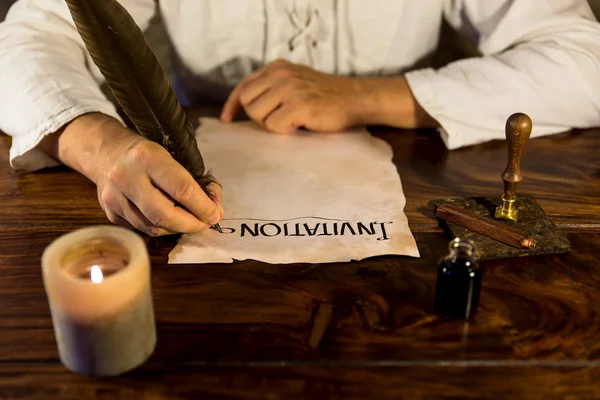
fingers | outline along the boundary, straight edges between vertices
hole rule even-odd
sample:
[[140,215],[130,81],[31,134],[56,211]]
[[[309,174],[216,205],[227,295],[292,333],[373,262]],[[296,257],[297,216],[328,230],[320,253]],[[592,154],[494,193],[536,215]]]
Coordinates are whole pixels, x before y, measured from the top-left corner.
[[246,114],[253,120],[261,125],[264,125],[265,119],[282,104],[282,97],[280,92],[274,88],[269,90],[256,99],[251,103],[245,107]]
[[114,203],[119,205],[117,206],[106,210],[107,218],[113,223],[130,229],[134,229],[152,236],[162,236],[175,233],[171,231],[164,229],[154,225],[146,218],[140,212],[130,201],[123,196],[115,195]]
[[224,217],[224,210],[222,204],[222,188],[220,184],[218,183],[214,183],[212,184],[208,185],[207,190],[211,192],[213,195],[214,200],[218,207],[220,212],[220,219],[221,221]]
[[224,122],[231,122],[236,115],[238,114],[242,107],[241,103],[240,98],[241,93],[247,84],[260,77],[267,73],[267,65],[249,75],[238,83],[238,84],[233,90],[228,97],[223,107],[221,115],[221,120]]
[[[109,221],[116,225],[117,225],[130,229],[134,230],[138,228],[136,228],[125,219],[122,217],[116,214],[112,211],[107,209],[106,214]],[[143,232],[145,231],[139,230]]]
[[233,110],[237,111],[242,106],[249,117],[256,122],[269,130],[283,134],[289,133],[300,126],[313,131],[338,131],[352,126],[365,117],[357,104],[356,97],[360,98],[365,88],[350,78],[340,77],[323,73],[306,66],[295,64],[280,60],[272,63],[243,80],[233,91],[222,113],[226,116]]
[[[176,207],[173,201],[162,192],[152,185],[149,180],[144,179],[139,181],[134,190],[129,190],[129,188],[122,188],[124,195],[134,203],[141,213],[141,216],[148,220],[152,226],[164,229],[173,232],[179,232],[186,233],[199,232],[210,227],[181,207]],[[124,215],[130,222],[134,222],[128,217],[140,218],[130,213],[129,215]],[[127,211],[127,206],[124,207]]]
[[210,184],[207,188],[212,194],[213,192],[214,199],[217,205],[222,205],[222,197],[223,199],[222,190],[222,186],[217,182]]
[[[211,200],[187,170],[169,156],[160,163],[149,163],[147,172],[152,184],[160,188],[174,200],[179,203],[184,207],[200,221],[211,226],[217,223],[221,218],[221,213],[217,204]],[[183,219],[187,219],[189,213],[178,207],[173,211],[172,218],[180,218],[183,224]],[[167,207],[164,201],[161,201],[159,207]],[[154,200],[160,201],[158,197]],[[172,204],[170,208],[174,208]]]
[[274,82],[273,76],[270,74],[265,74],[251,81],[246,83],[241,89],[239,96],[239,103],[245,108],[250,104],[256,99],[270,89]]
[[[144,142],[132,148],[118,159],[106,172],[105,178],[99,185],[99,197],[101,205],[112,222],[121,225],[129,225],[152,236],[157,236],[179,232],[189,233],[202,231],[217,223],[224,215],[221,204],[222,198],[222,191],[219,185],[208,187],[214,192],[215,202],[211,200],[185,168],[175,161],[163,147],[151,142]],[[180,203],[183,207],[176,206],[175,203]]]
[[295,76],[299,67],[283,59],[279,59],[259,69],[240,81],[231,93],[226,101],[221,114],[221,120],[224,122],[230,122],[239,113],[240,109],[249,105],[257,98],[268,90],[277,81],[287,77]]
[[306,109],[298,107],[291,102],[280,107],[268,116],[265,121],[265,125],[268,130],[281,134],[292,134],[298,127],[303,125],[302,121],[305,120]]

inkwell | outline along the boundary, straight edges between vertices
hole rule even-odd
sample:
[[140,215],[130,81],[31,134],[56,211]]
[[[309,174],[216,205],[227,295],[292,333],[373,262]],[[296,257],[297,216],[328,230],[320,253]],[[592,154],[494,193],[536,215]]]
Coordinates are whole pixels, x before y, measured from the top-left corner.
[[435,302],[435,312],[449,319],[469,319],[477,310],[479,302],[479,296],[481,289],[482,271],[476,253],[476,249],[473,241],[456,238],[449,243],[449,253],[438,262]]

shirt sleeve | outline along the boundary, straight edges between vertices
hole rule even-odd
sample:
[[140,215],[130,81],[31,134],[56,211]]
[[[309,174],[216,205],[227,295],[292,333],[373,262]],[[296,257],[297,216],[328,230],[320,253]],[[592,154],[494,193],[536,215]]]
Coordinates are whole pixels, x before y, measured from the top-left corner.
[[600,125],[600,25],[596,20],[586,0],[445,0],[445,17],[454,28],[476,43],[483,56],[457,61],[437,70],[425,69],[408,72],[406,77],[416,100],[441,126],[440,133],[447,147],[451,149],[505,137],[504,128],[507,118],[515,112],[524,112],[533,119],[532,137],[562,132],[574,128],[586,128]]
[[[100,88],[102,77],[98,69],[93,63],[76,29],[64,0],[18,0],[10,10],[5,21],[0,24],[0,105],[0,130],[11,136],[10,163],[13,168],[32,171],[59,164],[36,147],[45,136],[54,132],[76,117],[89,112],[100,112],[121,120],[113,104],[105,97]],[[120,0],[121,4],[126,8],[142,29],[147,27],[155,9],[154,0]]]

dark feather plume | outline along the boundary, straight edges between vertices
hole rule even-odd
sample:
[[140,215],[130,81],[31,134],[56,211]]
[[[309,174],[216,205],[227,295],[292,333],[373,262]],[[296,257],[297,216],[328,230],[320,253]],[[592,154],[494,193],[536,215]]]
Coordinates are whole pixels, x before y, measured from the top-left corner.
[[115,0],[65,0],[78,31],[94,62],[99,68],[118,103],[143,137],[160,144],[167,149],[173,158],[186,168],[205,191],[207,186],[214,181],[213,177],[205,171],[205,166],[193,134],[193,128],[170,85],[166,75],[140,29],[126,9]]

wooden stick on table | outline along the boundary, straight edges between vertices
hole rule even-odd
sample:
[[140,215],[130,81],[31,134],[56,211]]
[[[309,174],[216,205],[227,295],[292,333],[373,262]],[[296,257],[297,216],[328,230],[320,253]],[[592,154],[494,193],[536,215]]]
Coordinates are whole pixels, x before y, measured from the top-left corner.
[[525,234],[500,222],[490,219],[478,216],[461,208],[448,204],[444,204],[436,208],[435,213],[436,217],[456,224],[516,248],[531,248],[535,246],[533,239]]

